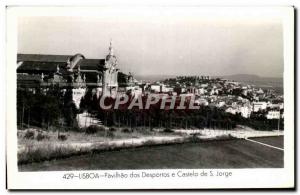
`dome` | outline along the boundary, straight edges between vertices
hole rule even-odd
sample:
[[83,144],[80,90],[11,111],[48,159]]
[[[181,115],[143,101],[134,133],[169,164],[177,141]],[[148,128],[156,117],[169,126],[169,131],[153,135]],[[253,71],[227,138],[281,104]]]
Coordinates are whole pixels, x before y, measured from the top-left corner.
[[106,57],[105,60],[107,64],[111,64],[108,66],[116,66],[117,62],[117,59],[115,55],[114,54],[114,50],[112,44],[112,39],[110,42],[109,49],[109,53]]
[[115,60],[116,58],[116,56],[112,55],[111,56],[110,54],[106,56],[106,61],[109,61],[110,59]]
[[79,53],[76,54],[68,59],[68,61],[73,61],[78,58],[85,59],[84,55],[83,55]]
[[73,69],[76,65],[81,59],[85,59],[85,58],[82,54],[78,53],[68,59],[67,63],[67,67],[70,69]]

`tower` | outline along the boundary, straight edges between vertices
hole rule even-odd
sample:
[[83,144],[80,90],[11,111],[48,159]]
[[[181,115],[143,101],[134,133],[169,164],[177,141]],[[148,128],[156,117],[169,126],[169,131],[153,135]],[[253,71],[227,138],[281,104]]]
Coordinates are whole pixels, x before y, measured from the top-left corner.
[[110,42],[109,49],[109,53],[106,57],[105,59],[105,63],[104,67],[102,84],[103,88],[102,93],[103,96],[113,96],[117,93],[118,87],[118,82],[117,78],[118,72],[119,69],[116,68],[117,64],[117,59],[115,55],[114,54],[114,50],[112,44],[112,39]]

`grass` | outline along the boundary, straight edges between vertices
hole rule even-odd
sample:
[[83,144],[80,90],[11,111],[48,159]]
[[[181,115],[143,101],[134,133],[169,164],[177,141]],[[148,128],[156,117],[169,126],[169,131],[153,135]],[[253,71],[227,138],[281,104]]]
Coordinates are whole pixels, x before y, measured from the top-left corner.
[[[108,152],[102,152],[77,156],[73,156],[69,158],[41,163],[26,164],[18,166],[20,171],[45,171],[90,170],[113,170],[136,169],[183,169],[224,168],[279,168],[283,167],[283,152],[272,148],[244,140],[236,140],[226,140],[197,143],[192,143],[145,147],[141,147],[122,150],[116,150]],[[282,137],[271,137],[264,139],[276,142],[278,139],[282,139]]]
[[[176,144],[185,143],[194,143],[203,142],[206,140],[218,140],[218,142],[224,140],[230,140],[235,139],[229,135],[223,135],[210,138],[199,138],[199,134],[192,134],[188,135],[167,131],[166,133],[162,128],[162,131],[153,131],[143,128],[138,128],[128,131],[123,131],[130,128],[123,128],[113,127],[111,132],[108,127],[105,130],[97,131],[91,134],[87,134],[84,130],[75,132],[72,131],[66,132],[49,131],[35,130],[34,136],[33,134],[23,130],[18,131],[18,163],[21,164],[64,158],[82,154],[93,153],[101,151],[114,150],[126,148],[135,148],[144,146]],[[66,136],[66,140],[63,141],[58,139],[58,134]],[[44,137],[39,139],[38,137]]]
[[[19,147],[18,154],[18,164],[30,163],[62,158],[98,151],[108,150],[112,150],[119,148],[138,147],[142,145],[148,145],[163,144],[171,142],[173,140],[151,140],[151,138],[156,137],[164,136],[164,133],[155,132],[141,128],[128,131],[123,129],[130,129],[128,128],[116,128],[115,126],[111,132],[108,128],[101,128],[101,131],[97,131],[97,128],[92,127],[92,130],[89,130],[89,133],[85,133],[85,129],[80,132],[71,132],[43,131],[41,129],[19,130],[18,133],[18,143]],[[136,138],[145,138],[149,141],[135,142],[127,141]],[[66,139],[59,139],[63,135]]]
[[268,137],[264,137],[250,138],[250,139],[261,142],[267,144],[277,147],[283,148],[284,146],[284,140],[282,135],[281,137],[279,137],[276,139],[269,139]]
[[[90,134],[86,134],[84,130],[80,132],[68,131],[70,132],[60,132],[67,135],[67,140],[63,141],[66,143],[83,142],[99,142],[108,141],[112,139],[116,140],[118,139],[135,138],[151,136],[156,136],[163,135],[163,134],[147,130],[148,129],[141,128],[135,129],[132,131],[127,132],[127,131],[123,132],[123,129],[130,129],[128,128],[120,128],[114,127],[112,131],[108,130],[104,131],[97,131],[96,133]],[[31,138],[29,139],[24,138],[25,134],[26,134],[26,130],[19,130],[18,133],[18,144],[21,145],[27,145],[38,144],[51,143],[59,141],[57,138],[58,134],[58,131],[43,131],[44,134],[48,137],[47,140],[37,141],[38,140],[32,138],[32,134],[30,133]],[[43,130],[37,129],[41,132]]]

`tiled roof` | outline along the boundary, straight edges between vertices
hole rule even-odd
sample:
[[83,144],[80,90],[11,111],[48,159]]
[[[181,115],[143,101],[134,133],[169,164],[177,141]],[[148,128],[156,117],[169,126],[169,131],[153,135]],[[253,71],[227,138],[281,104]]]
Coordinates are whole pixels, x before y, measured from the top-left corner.
[[68,58],[69,58],[73,55],[53,55],[35,54],[17,54],[17,61],[33,61],[54,62],[67,62]]
[[40,81],[41,80],[41,76],[39,75],[31,75],[21,74],[17,74],[17,80],[19,80],[26,81],[24,80],[33,81]]
[[31,71],[46,72],[54,72],[57,70],[57,66],[59,66],[59,68],[63,68],[66,66],[66,62],[59,62],[41,61],[25,61],[17,68],[17,72],[26,72]]
[[85,70],[96,70],[104,66],[105,62],[105,60],[103,59],[81,59],[77,65],[75,67],[76,69],[79,65],[80,67],[80,69]]
[[97,74],[92,72],[88,72],[83,74],[86,76],[86,82],[89,83],[96,83],[97,81]]
[[[72,56],[68,55],[50,55],[30,54],[18,54],[18,62],[20,61],[24,62],[17,68],[17,72],[56,72],[57,66],[62,70],[66,67],[68,58]],[[74,68],[77,69],[79,65],[82,70],[101,70],[105,63],[105,59],[81,59],[76,65]]]

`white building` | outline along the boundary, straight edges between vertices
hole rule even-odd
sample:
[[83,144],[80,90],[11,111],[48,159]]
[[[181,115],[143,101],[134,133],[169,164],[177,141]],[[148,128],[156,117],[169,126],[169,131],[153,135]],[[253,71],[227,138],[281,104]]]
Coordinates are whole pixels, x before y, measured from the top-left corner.
[[260,110],[265,110],[267,107],[267,102],[253,102],[253,112],[258,112]]
[[203,88],[199,88],[198,90],[198,94],[202,95],[206,93],[206,90]]
[[267,115],[266,114],[267,119],[279,119],[280,117],[280,111],[269,111]]
[[230,107],[228,107],[225,111],[225,112],[230,113],[235,115],[237,113],[237,109],[232,107],[231,105]]
[[198,98],[200,99],[196,99],[195,102],[195,103],[199,105],[208,106],[208,104],[209,104],[207,100],[203,98]]
[[73,89],[72,90],[72,95],[73,101],[75,104],[77,109],[79,109],[80,105],[80,104],[82,97],[84,97],[86,90],[86,88],[75,88]]
[[270,102],[267,106],[268,108],[275,109],[283,109],[284,108],[284,104],[282,103],[275,104],[271,103]]
[[264,92],[261,88],[255,93],[259,94],[263,94]]
[[219,101],[216,106],[218,107],[222,107],[225,106],[225,101]]
[[239,108],[239,112],[240,112],[242,117],[247,118],[249,118],[251,114],[251,108],[247,106],[243,106]]
[[251,107],[247,106],[240,106],[236,108],[237,107],[229,106],[225,111],[225,112],[230,113],[236,115],[234,114],[240,113],[242,117],[247,118],[249,118],[251,115]]
[[161,90],[161,86],[157,84],[153,84],[152,86],[151,84],[151,90],[153,90],[155,92],[160,92]]

